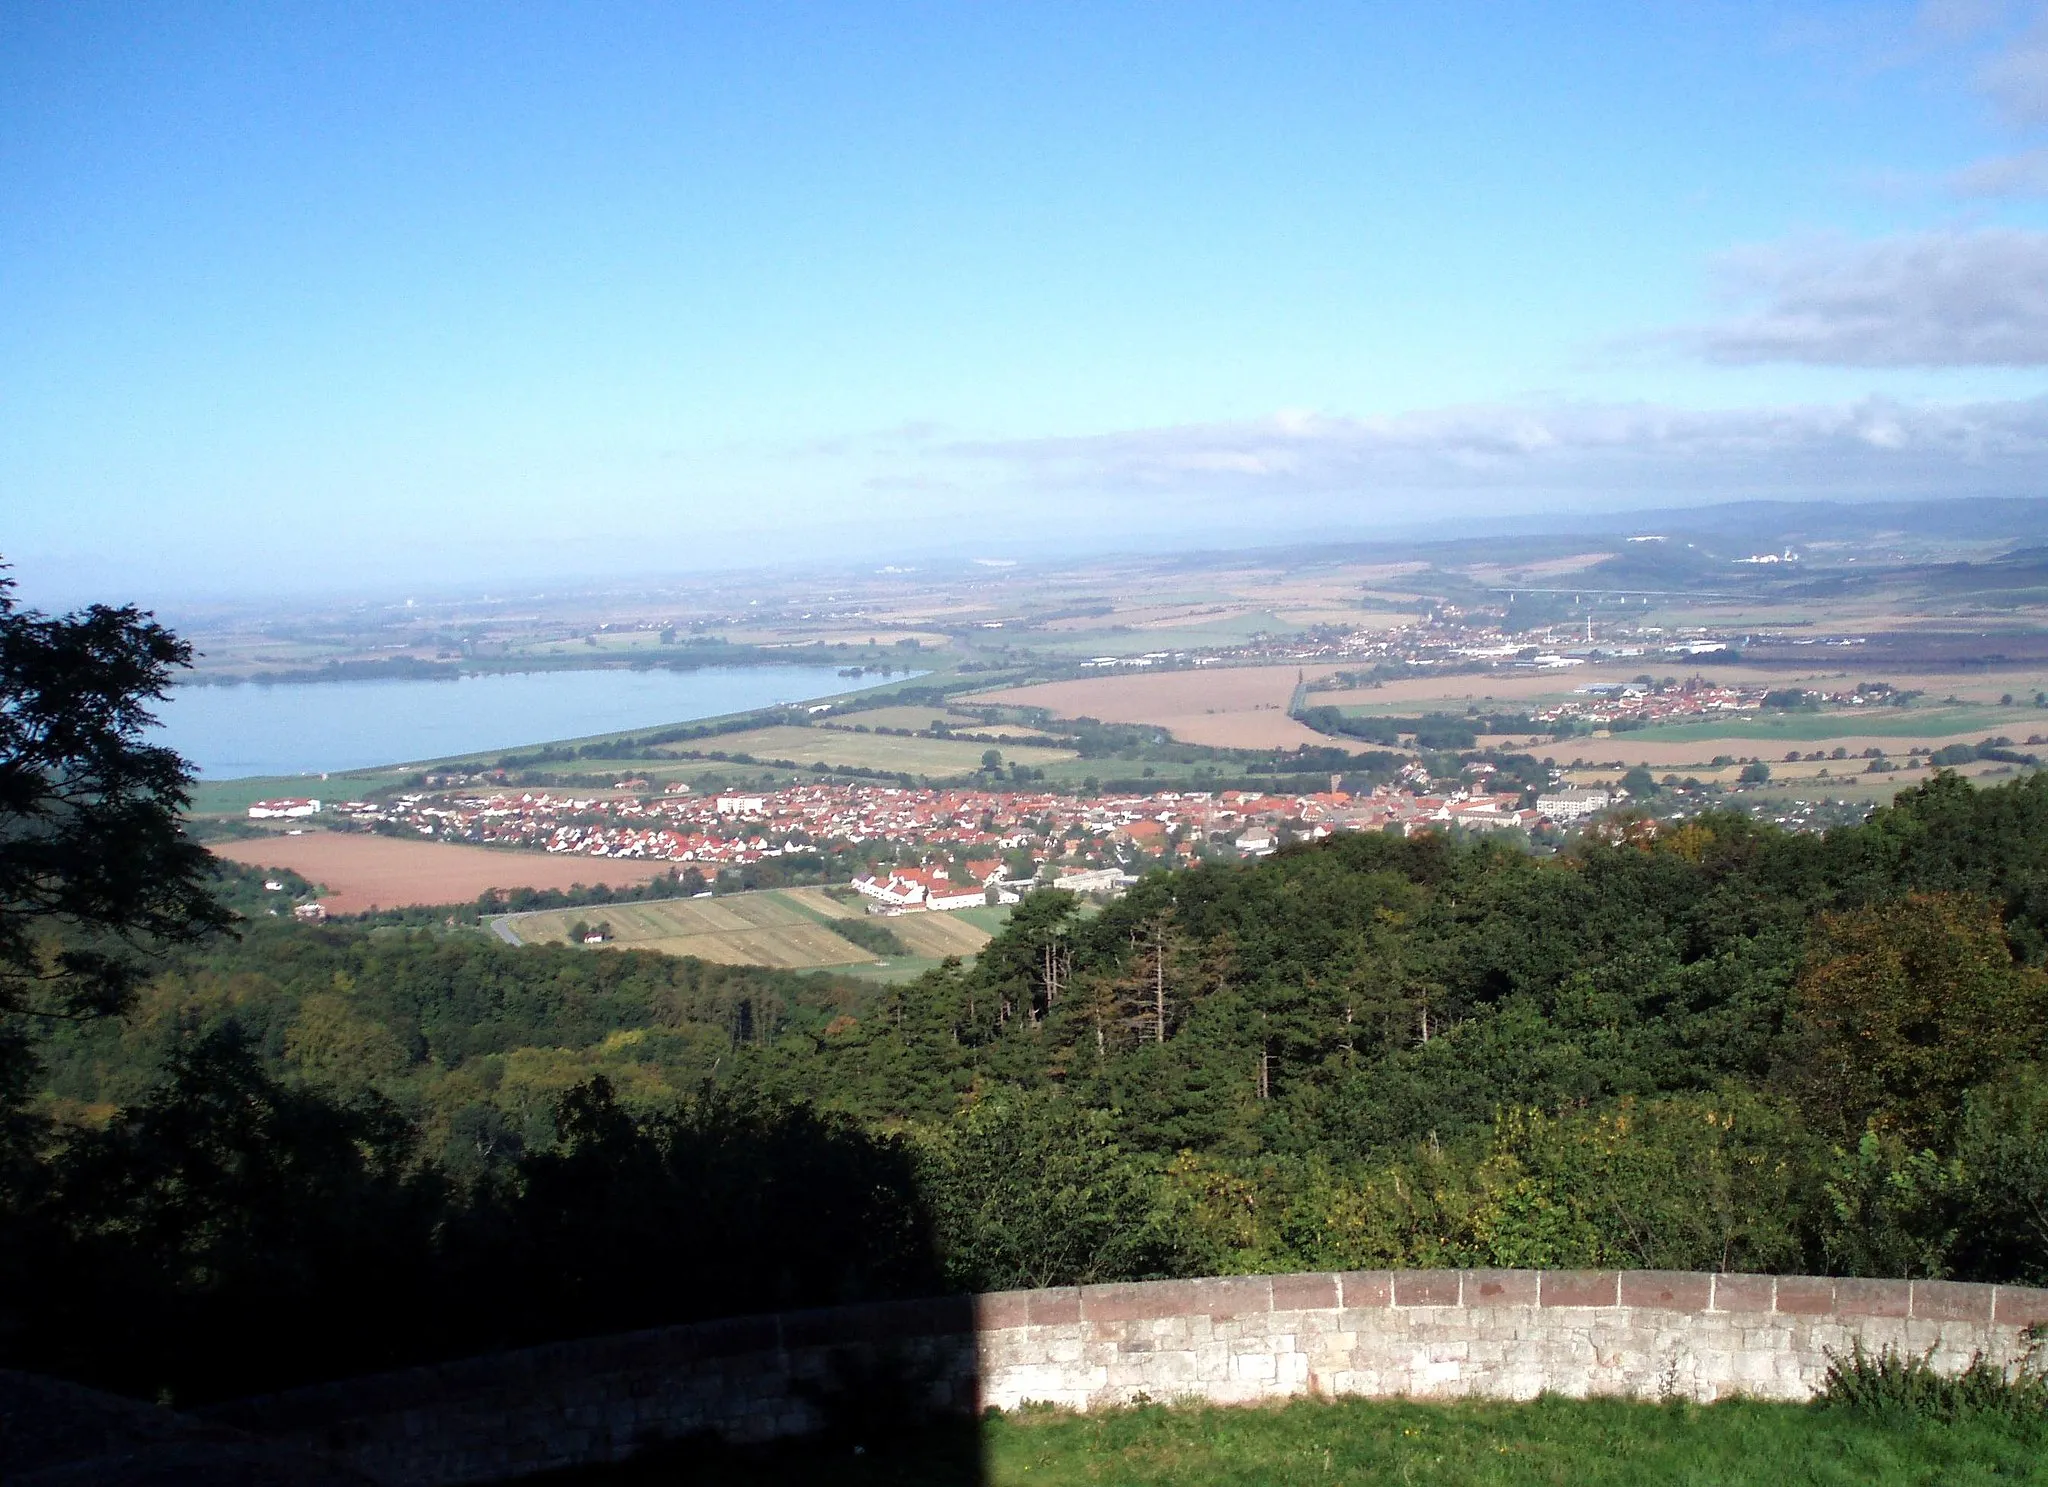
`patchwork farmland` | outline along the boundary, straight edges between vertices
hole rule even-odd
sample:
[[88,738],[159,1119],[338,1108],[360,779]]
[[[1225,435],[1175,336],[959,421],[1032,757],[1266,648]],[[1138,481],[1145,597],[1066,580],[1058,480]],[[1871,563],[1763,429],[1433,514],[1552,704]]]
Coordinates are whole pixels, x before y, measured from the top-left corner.
[[879,957],[833,931],[831,920],[864,917],[862,905],[844,903],[821,888],[794,888],[699,898],[599,906],[511,915],[500,921],[519,943],[565,943],[573,923],[608,923],[616,948],[654,951],[727,964],[759,965],[787,969],[883,970],[900,973],[922,969],[948,956],[971,957],[991,938],[991,927],[958,914],[918,913],[882,920],[910,951],[909,956]]

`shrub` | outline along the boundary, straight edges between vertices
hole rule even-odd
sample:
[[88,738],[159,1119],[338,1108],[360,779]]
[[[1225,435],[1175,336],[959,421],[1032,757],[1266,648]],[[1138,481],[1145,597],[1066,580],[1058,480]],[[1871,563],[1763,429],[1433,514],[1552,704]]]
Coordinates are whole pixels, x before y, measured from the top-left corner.
[[835,933],[859,947],[879,956],[901,956],[909,954],[909,948],[893,930],[885,925],[863,918],[859,919],[833,919],[828,926]]
[[1960,1374],[1946,1375],[1932,1367],[1931,1352],[1903,1355],[1889,1345],[1876,1355],[1865,1352],[1859,1339],[1848,1356],[1830,1353],[1830,1365],[1815,1404],[1822,1408],[1845,1408],[1903,1424],[1930,1420],[1946,1423],[1993,1418],[2038,1428],[2048,1424],[2048,1377],[2041,1372],[2042,1330],[2038,1324],[2028,1330],[2029,1346],[2021,1362],[2009,1369],[1991,1364],[1979,1352]]
[[1000,1095],[982,1101],[927,1138],[919,1163],[922,1193],[929,1202],[950,1283],[963,1289],[996,1290],[1160,1277],[1177,1272],[1172,1239],[1150,1182],[1116,1143],[1111,1113],[1081,1107],[1057,1093]]

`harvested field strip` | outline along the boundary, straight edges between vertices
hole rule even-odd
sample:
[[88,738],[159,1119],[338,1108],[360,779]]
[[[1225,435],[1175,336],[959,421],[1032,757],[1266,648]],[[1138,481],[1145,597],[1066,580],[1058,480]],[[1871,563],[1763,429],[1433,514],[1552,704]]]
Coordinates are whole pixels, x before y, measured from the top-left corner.
[[783,898],[800,909],[812,912],[827,919],[860,918],[866,913],[863,905],[857,902],[843,901],[832,896],[823,887],[800,887],[778,891]]
[[918,956],[942,958],[949,955],[973,956],[992,938],[987,931],[950,913],[926,912],[899,916],[882,921]]

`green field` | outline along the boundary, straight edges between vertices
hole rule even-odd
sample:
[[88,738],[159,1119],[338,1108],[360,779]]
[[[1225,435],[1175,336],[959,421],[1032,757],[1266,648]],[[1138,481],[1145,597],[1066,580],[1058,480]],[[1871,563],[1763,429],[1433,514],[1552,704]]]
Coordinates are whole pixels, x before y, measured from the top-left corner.
[[[777,726],[726,735],[678,746],[707,752],[744,753],[761,760],[788,759],[801,766],[815,762],[935,776],[968,775],[979,769],[983,755],[993,745],[977,740],[952,740],[854,732],[835,728]],[[1062,763],[1077,757],[1070,751],[1028,747],[998,747],[1006,764],[1013,761],[1031,767]],[[936,713],[926,712],[925,723]]]
[[794,888],[695,898],[553,910],[509,916],[505,922],[521,943],[563,943],[572,924],[609,924],[615,948],[650,950],[718,962],[795,969],[832,969],[887,979],[915,976],[949,956],[973,957],[1007,915],[1008,909],[973,909],[948,913],[911,913],[884,920],[910,951],[906,956],[878,957],[830,929],[831,920],[865,915],[864,905],[837,900],[820,888]]
[[193,791],[192,813],[196,815],[243,815],[249,806],[258,800],[280,797],[309,797],[321,799],[323,804],[360,798],[375,790],[398,786],[415,771],[408,769],[378,769],[326,776],[308,775],[199,781]]
[[880,1435],[857,1452],[845,1441],[760,1453],[743,1451],[554,1474],[548,1482],[663,1483],[931,1487],[1097,1487],[1291,1487],[1295,1484],[1415,1484],[1419,1487],[1943,1487],[2048,1482],[2048,1433],[1997,1424],[1890,1423],[1849,1411],[1737,1401],[1708,1406],[1549,1398],[1526,1404],[1303,1400],[1272,1408],[1156,1405],[1084,1415],[1031,1410],[893,1441]]
[[1648,742],[1690,742],[1734,738],[1796,742],[1818,742],[1837,737],[1860,736],[1913,740],[1948,737],[1959,734],[2003,734],[2017,738],[2048,730],[2048,714],[2039,709],[1969,707],[1961,708],[1888,708],[1742,715],[1686,723],[1657,725],[1628,731],[1629,737]]

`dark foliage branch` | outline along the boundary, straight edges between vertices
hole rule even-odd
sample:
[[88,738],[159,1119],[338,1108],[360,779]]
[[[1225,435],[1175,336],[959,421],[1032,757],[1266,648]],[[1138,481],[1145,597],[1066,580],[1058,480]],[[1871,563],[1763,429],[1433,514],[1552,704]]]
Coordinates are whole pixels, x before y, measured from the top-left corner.
[[229,917],[208,888],[210,854],[181,830],[179,815],[189,801],[190,769],[173,750],[145,742],[154,703],[164,699],[174,671],[190,664],[190,646],[134,606],[96,606],[55,618],[16,605],[13,581],[0,573],[0,1012],[68,1016],[104,1014],[122,1006],[148,962],[142,952],[152,944],[188,942],[224,928]]

